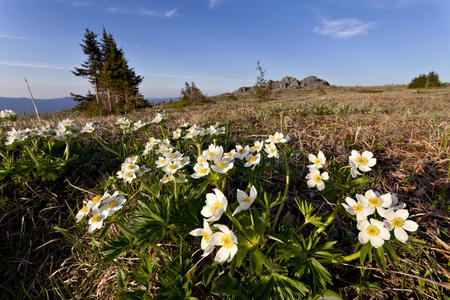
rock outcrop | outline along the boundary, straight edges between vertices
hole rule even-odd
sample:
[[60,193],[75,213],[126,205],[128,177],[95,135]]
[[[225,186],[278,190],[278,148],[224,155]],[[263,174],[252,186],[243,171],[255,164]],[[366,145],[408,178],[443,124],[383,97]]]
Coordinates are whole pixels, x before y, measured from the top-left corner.
[[[330,84],[326,81],[318,78],[314,76],[307,77],[300,81],[293,77],[287,76],[278,81],[269,80],[267,84],[271,84],[271,91],[273,92],[292,89],[309,88],[314,88],[324,86],[329,86]],[[241,95],[245,95],[254,92],[253,87],[242,87],[232,93],[237,96]]]

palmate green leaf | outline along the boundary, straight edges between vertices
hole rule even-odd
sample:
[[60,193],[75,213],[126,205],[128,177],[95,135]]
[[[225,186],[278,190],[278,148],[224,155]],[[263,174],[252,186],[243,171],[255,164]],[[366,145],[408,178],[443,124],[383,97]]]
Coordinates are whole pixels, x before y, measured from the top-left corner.
[[[372,247],[370,243],[366,243],[362,245],[361,249],[360,258],[360,262],[361,266],[364,266],[365,259],[370,252],[371,254]],[[369,264],[371,261],[371,257],[370,255]]]
[[249,281],[252,298],[257,299],[298,299],[304,296],[309,291],[305,284],[297,280],[290,278],[289,276],[273,272],[275,273],[270,273],[260,276],[256,276],[252,277]]
[[308,300],[341,300],[343,299],[340,295],[335,292],[331,290],[327,289],[323,294],[311,296],[308,297]]
[[300,200],[300,198],[296,198],[295,201],[299,209],[303,215],[305,219],[305,223],[303,224],[307,224],[309,223],[314,225],[318,227],[323,225],[322,219],[321,217],[314,214],[314,210],[315,210],[312,204],[305,200]]
[[378,247],[380,248],[376,248],[374,252],[375,258],[377,262],[378,266],[379,266],[382,268],[383,272],[386,272],[386,259],[384,253],[384,248],[382,247]]
[[260,248],[254,248],[254,249],[250,251],[249,255],[250,263],[250,270],[252,273],[261,274],[262,270],[263,259],[263,255],[259,249]]

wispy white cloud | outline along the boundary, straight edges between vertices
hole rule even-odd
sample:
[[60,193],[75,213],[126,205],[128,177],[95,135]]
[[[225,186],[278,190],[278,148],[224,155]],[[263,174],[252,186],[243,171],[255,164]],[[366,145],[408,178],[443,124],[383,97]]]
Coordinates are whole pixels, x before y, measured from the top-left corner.
[[177,15],[177,8],[172,9],[165,12],[153,10],[146,9],[144,8],[136,10],[130,10],[125,8],[119,7],[109,7],[106,11],[110,13],[132,14],[147,16],[156,17],[171,18]]
[[172,9],[168,11],[165,12],[165,16],[168,18],[170,18],[176,16],[177,12],[177,8],[173,8],[175,9]]
[[209,6],[210,8],[214,8],[215,6],[219,1],[220,0],[209,0]]
[[375,9],[398,9],[410,7],[421,3],[425,3],[430,4],[439,2],[436,0],[328,0],[330,2],[349,7],[365,7]]
[[91,3],[86,1],[74,1],[69,4],[73,7],[79,8],[92,6],[91,5]]
[[24,40],[25,40],[25,38],[20,36],[17,36],[13,35],[5,34],[0,33],[0,38],[9,39]]
[[350,18],[335,20],[328,20],[324,18],[321,18],[322,25],[314,28],[314,32],[325,36],[329,36],[340,39],[344,39],[356,36],[361,35],[367,34],[369,30],[374,29],[376,24],[373,22],[368,22],[366,23],[354,18]]
[[9,61],[0,61],[0,65],[15,67],[37,68],[45,69],[60,70],[68,71],[66,70],[72,70],[73,68],[65,66],[40,63],[29,62]]

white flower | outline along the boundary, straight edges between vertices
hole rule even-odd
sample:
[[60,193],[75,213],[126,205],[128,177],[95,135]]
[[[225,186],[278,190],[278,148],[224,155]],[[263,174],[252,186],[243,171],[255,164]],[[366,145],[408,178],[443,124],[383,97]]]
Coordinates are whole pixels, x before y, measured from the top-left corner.
[[114,214],[116,211],[121,209],[126,201],[125,197],[123,196],[118,196],[115,192],[114,194],[112,194],[116,196],[112,196],[105,200],[103,205],[100,210],[101,210],[105,218],[106,218]]
[[83,203],[83,207],[77,212],[76,217],[76,223],[79,223],[82,219],[85,216],[89,213],[91,208],[86,204],[88,203]]
[[373,214],[375,210],[376,209],[379,215],[383,216],[385,212],[385,208],[387,208],[391,206],[392,202],[392,195],[388,193],[383,195],[379,195],[381,194],[372,190],[367,190],[369,191],[366,191],[365,195],[356,194],[356,197],[359,202],[365,206],[368,206],[368,209],[369,215]]
[[208,175],[210,171],[209,164],[206,162],[202,163],[204,164],[198,164],[200,163],[195,164],[194,169],[195,173],[191,175],[191,177],[197,179],[204,176]]
[[259,153],[261,151],[264,145],[264,142],[262,141],[255,141],[254,146],[253,145],[250,149],[251,152],[256,153],[254,152]]
[[390,240],[390,235],[389,230],[384,226],[383,222],[377,220],[372,218],[369,223],[366,219],[358,222],[357,227],[360,231],[358,238],[361,244],[364,244],[370,241],[373,247],[378,248],[382,246],[385,240]]
[[214,160],[214,165],[211,166],[212,169],[216,172],[221,174],[225,174],[226,173],[234,167],[234,163],[231,161],[227,159],[225,159],[221,156],[216,156]]
[[137,176],[137,177],[141,177],[144,174],[150,171],[150,168],[147,168],[143,166],[140,166],[136,172]]
[[133,130],[136,131],[137,131],[142,128],[150,124],[151,123],[143,122],[140,120],[139,120],[133,124]]
[[358,170],[358,166],[356,162],[351,160],[350,161],[351,170],[350,171],[353,178],[355,178],[359,175],[361,175],[360,171],[359,173]]
[[238,242],[237,237],[231,232],[227,226],[220,224],[216,224],[213,226],[217,228],[221,231],[214,233],[211,237],[211,245],[218,245],[222,246],[218,251],[215,256],[214,261],[221,263],[226,261],[230,263],[237,252],[238,248],[237,246]]
[[86,123],[80,132],[83,133],[91,133],[100,128],[100,125],[95,123],[89,122],[87,123]]
[[153,137],[152,137],[150,138],[148,143],[149,143],[154,146],[159,144],[161,141],[162,140],[156,139]]
[[189,164],[190,161],[190,157],[188,156],[185,157],[181,156],[177,158],[177,162],[182,166],[180,167],[183,167]]
[[351,156],[349,157],[349,161],[352,162],[352,160],[360,171],[366,172],[371,171],[371,167],[373,167],[376,163],[376,158],[373,158],[373,153],[368,151],[364,151],[361,155],[358,151],[354,150],[351,151]]
[[101,195],[97,195],[87,202],[87,206],[91,209],[95,209],[99,207],[103,200],[108,198],[111,195],[107,192],[105,192],[103,196]]
[[165,174],[160,180],[161,183],[166,183],[174,180],[174,176],[170,174]]
[[232,150],[223,154],[224,158],[225,158],[231,161],[234,160],[236,151],[233,148]]
[[274,135],[269,135],[269,137],[266,141],[266,143],[270,143],[272,142],[276,144],[279,143],[285,143],[290,141],[290,139],[287,135],[285,138],[283,133],[276,132]]
[[202,156],[207,160],[215,160],[216,157],[221,158],[223,154],[223,147],[221,146],[214,146],[212,143],[207,150],[203,151]]
[[253,185],[250,189],[250,195],[248,195],[243,191],[239,189],[237,189],[237,199],[239,203],[239,205],[235,210],[232,215],[233,216],[243,210],[247,210],[250,208],[257,196],[257,192],[255,187]]
[[168,174],[172,175],[176,173],[181,167],[178,163],[177,161],[172,161],[174,162],[169,162],[162,170]]
[[115,125],[119,127],[123,132],[131,130],[132,122],[131,120],[125,117],[121,118],[120,118],[116,121]]
[[209,251],[204,251],[203,257],[207,256],[213,251],[214,247],[208,247],[210,243],[211,237],[213,233],[207,221],[203,220],[203,228],[199,228],[191,231],[189,234],[195,236],[202,236],[201,245],[201,249],[203,250],[207,250]]
[[164,157],[162,157],[160,156],[156,162],[156,167],[158,168],[162,168],[166,166],[170,161],[168,158]]
[[219,132],[218,131],[216,127],[212,125],[211,126],[207,128],[207,133],[211,135],[218,135]]
[[0,111],[0,120],[3,119],[7,119],[12,120],[16,119],[16,115],[13,111],[9,109],[4,109],[6,110]]
[[279,156],[277,148],[275,144],[276,143],[271,142],[270,144],[265,144],[265,149],[264,149],[267,154],[268,154],[268,158],[273,158],[271,157],[279,158]]
[[244,165],[244,167],[251,167],[253,169],[260,163],[261,155],[258,153],[255,155],[249,153],[246,158],[247,161],[246,162]]
[[308,164],[308,168],[314,168],[319,169],[323,167],[326,161],[326,158],[322,151],[319,151],[318,155],[316,156],[313,154],[309,154],[308,157],[309,161],[313,163],[309,165]]
[[388,230],[394,230],[394,234],[396,238],[400,241],[404,243],[408,240],[408,235],[406,231],[415,232],[418,228],[418,224],[411,220],[407,220],[409,214],[406,209],[400,209],[396,211],[392,209],[388,209],[384,215],[385,221],[384,219],[384,224]]
[[121,178],[125,181],[124,182],[130,183],[135,179],[136,179],[137,175],[136,177],[136,172],[125,172],[125,174],[123,178]]
[[175,175],[174,176],[174,180],[178,183],[185,183],[189,181],[186,179],[186,175],[183,173],[179,173]]
[[221,191],[217,189],[214,189],[214,194],[210,193],[206,194],[206,199],[205,203],[206,205],[202,208],[201,213],[206,218],[206,221],[210,222],[214,222],[220,219],[222,215],[226,210],[228,203],[227,199]]
[[249,146],[242,147],[242,146],[238,144],[235,148],[236,150],[235,154],[235,158],[237,158],[243,160],[247,156],[250,151]]
[[319,170],[314,168],[309,169],[310,173],[307,174],[306,179],[308,179],[307,183],[308,187],[312,188],[316,186],[319,191],[323,190],[325,187],[325,185],[324,181],[328,180],[329,176],[327,172],[323,172],[322,175]]
[[152,150],[154,145],[149,142],[148,141],[145,145],[145,147],[143,153],[144,156],[149,154],[151,150]]
[[162,122],[165,118],[165,114],[163,113],[157,113],[153,120],[152,119],[151,123],[158,124]]
[[179,139],[181,136],[181,132],[182,132],[180,128],[179,128],[174,131],[173,132],[172,137],[173,135],[173,139]]
[[88,231],[90,233],[96,230],[96,229],[100,229],[103,225],[103,220],[104,222],[105,217],[102,211],[97,208],[93,208],[95,209],[92,209],[92,216],[89,220],[88,223],[90,225]]
[[370,211],[367,206],[359,202],[357,202],[353,199],[349,197],[346,197],[345,202],[346,200],[347,204],[343,203],[342,204],[348,213],[352,215],[356,215],[357,221],[363,220],[364,219],[369,215],[371,214]]

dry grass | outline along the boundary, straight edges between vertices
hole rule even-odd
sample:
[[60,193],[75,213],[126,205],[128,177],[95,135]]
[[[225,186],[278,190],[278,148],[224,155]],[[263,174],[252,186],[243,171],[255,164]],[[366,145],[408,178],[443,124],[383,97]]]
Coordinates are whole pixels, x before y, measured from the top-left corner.
[[[449,293],[449,273],[447,269],[450,253],[448,226],[450,219],[448,215],[450,193],[449,184],[450,155],[449,150],[450,122],[450,87],[422,91],[410,90],[402,86],[382,86],[378,87],[333,87],[322,89],[290,91],[278,94],[269,102],[261,103],[251,99],[247,99],[174,109],[168,109],[163,105],[157,105],[152,108],[134,112],[128,115],[130,119],[148,121],[153,118],[155,111],[165,110],[168,117],[167,123],[172,129],[185,122],[203,124],[220,122],[228,124],[231,130],[242,138],[254,139],[279,130],[292,136],[300,155],[321,149],[332,161],[347,161],[349,149],[366,149],[374,152],[379,159],[379,172],[375,186],[380,190],[396,194],[409,208],[412,216],[422,229],[416,236],[425,241],[426,245],[416,248],[415,253],[401,255],[401,271],[389,267],[386,274],[372,265],[364,269],[380,282],[381,290],[371,292],[370,297],[380,299],[408,293],[414,297],[436,298],[439,293],[429,294],[430,286],[443,294]],[[89,245],[88,240],[80,240],[62,264],[62,258],[57,262],[62,269],[54,274],[75,294],[82,298],[101,299],[110,298],[116,279],[116,265],[105,270],[98,266],[89,265],[87,254],[81,255],[77,252]],[[68,117],[80,122],[97,121],[106,126],[112,126],[117,116],[88,118],[78,113],[62,112],[43,116],[43,121],[52,122]],[[336,267],[338,276],[336,281],[338,286],[348,284],[359,267],[354,264],[343,264]],[[332,209],[331,204],[324,203],[309,190],[295,192],[291,197],[300,196],[312,197],[321,211]],[[16,123],[20,126],[33,126],[36,120],[21,118]],[[344,295],[349,298],[353,297],[360,287],[344,289]],[[303,176],[304,165],[293,160],[298,175]],[[320,111],[326,104],[334,101],[331,110]],[[85,291],[75,290],[74,286],[87,286]],[[343,221],[338,218],[333,226],[338,227]],[[305,114],[305,108],[319,113]],[[289,203],[285,218],[296,218],[289,215]],[[76,203],[73,199],[69,203],[74,210]],[[73,193],[78,197],[82,197],[82,193]],[[83,179],[76,183],[82,185]]]

